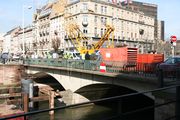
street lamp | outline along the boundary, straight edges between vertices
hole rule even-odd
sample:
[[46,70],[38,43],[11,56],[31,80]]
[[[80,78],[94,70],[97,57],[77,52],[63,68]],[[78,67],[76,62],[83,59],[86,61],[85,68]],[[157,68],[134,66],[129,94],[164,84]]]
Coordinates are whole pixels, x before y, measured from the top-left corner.
[[[142,36],[144,33],[144,29],[140,29],[139,32],[140,36],[140,40],[143,40]],[[141,49],[142,47],[141,52],[141,53],[145,52],[143,50],[144,48],[143,47],[145,46],[141,45]],[[138,43],[138,48],[139,46],[139,41]]]
[[25,8],[30,9],[33,7],[31,6],[29,6],[23,5],[22,10],[22,24],[23,34],[22,45],[22,49],[23,55],[24,57],[25,49],[25,42],[24,37],[25,39],[24,32],[24,26],[25,28],[24,21],[24,12]]

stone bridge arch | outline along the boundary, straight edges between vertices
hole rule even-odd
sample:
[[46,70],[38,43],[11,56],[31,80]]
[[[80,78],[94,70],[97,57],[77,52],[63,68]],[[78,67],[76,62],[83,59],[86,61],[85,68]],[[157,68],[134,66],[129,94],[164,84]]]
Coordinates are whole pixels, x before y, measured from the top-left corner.
[[60,92],[62,90],[71,90],[73,92],[81,88],[82,87],[97,83],[101,83],[103,82],[94,81],[92,80],[91,75],[87,75],[86,78],[79,78],[76,76],[81,76],[80,73],[78,75],[77,73],[73,75],[73,77],[71,76],[67,76],[67,74],[71,74],[72,75],[72,73],[68,73],[65,71],[61,71],[61,73],[57,73],[53,72],[54,73],[49,72],[45,72],[33,71],[32,73],[32,70],[29,74],[33,77],[35,82],[39,83],[43,83],[51,86],[51,84],[55,84],[55,83],[59,85],[61,87],[56,87],[54,88],[57,89],[59,88]]
[[76,70],[68,68],[69,69],[64,68],[50,67],[32,66],[28,66],[26,70],[27,73],[32,75],[37,73],[40,72],[40,71],[49,75],[56,79],[64,88],[66,90],[70,89],[73,93],[74,92],[83,87],[86,86],[93,84],[103,83],[106,84],[111,84],[121,86],[137,91],[144,91],[149,90],[157,87],[153,84],[149,84],[151,83],[147,81],[146,82],[139,80],[133,80],[133,78],[129,79],[127,79],[127,77],[116,75],[104,74],[92,71],[84,71]]

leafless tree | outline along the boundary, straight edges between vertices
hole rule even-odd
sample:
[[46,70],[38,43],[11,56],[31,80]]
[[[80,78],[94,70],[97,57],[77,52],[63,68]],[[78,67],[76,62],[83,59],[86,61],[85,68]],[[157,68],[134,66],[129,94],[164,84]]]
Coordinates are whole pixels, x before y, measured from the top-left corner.
[[[29,50],[27,43],[24,43],[24,53],[26,54]],[[22,51],[23,49],[23,44],[20,44],[20,47]]]
[[58,49],[60,46],[61,41],[59,37],[57,37],[57,33],[55,31],[55,37],[56,38],[52,39],[52,47],[57,54],[58,50]]

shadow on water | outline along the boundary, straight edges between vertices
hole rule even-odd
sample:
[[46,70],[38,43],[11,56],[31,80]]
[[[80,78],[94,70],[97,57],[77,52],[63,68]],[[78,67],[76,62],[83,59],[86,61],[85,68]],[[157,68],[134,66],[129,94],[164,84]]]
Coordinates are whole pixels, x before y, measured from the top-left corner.
[[[53,119],[51,119],[49,114],[48,112],[35,115],[32,116],[28,119],[31,120],[108,120],[106,119],[110,120],[154,120],[153,115],[153,113],[151,117],[149,117],[149,112],[153,112],[152,109],[149,111],[139,112],[141,113],[130,114],[126,116],[117,116],[121,114],[118,114],[124,112],[124,110],[122,110],[123,105],[120,105],[119,102],[113,101],[111,103],[109,102],[99,105],[92,104],[90,105],[77,107],[69,108],[64,109],[55,111],[55,114]],[[41,102],[39,107],[42,109],[48,108],[48,101],[43,101],[45,102]],[[57,104],[57,100],[55,104],[56,105],[60,105],[59,104],[59,103]],[[125,110],[129,109],[128,105]],[[110,119],[107,118],[113,118]],[[132,106],[131,104],[131,106],[130,109]],[[147,117],[146,115],[147,113]]]
[[[97,105],[94,105],[90,104],[92,105],[83,106],[79,107],[69,108],[64,109],[55,111],[55,113],[54,120],[104,120],[104,119],[115,115],[117,110],[109,107]],[[50,116],[48,112],[44,113],[43,113],[31,116],[31,117],[28,118],[31,120],[50,120]],[[45,102],[41,102],[39,107],[41,107],[38,109],[43,109],[48,108],[48,101],[43,101]]]

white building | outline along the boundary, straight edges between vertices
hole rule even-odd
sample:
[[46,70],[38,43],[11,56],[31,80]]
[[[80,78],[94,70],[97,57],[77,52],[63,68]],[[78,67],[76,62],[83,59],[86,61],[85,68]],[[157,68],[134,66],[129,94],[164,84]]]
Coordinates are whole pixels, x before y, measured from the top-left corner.
[[3,49],[3,45],[4,37],[5,33],[0,33],[0,53],[2,53]]
[[[67,38],[67,31],[69,23],[73,23],[78,25],[84,36],[88,37],[89,41],[88,44],[96,43],[97,41],[101,39],[107,28],[106,28],[105,24],[109,24],[111,26],[115,28],[114,35],[110,35],[110,39],[114,38],[114,45],[121,44],[126,44],[130,47],[138,47],[141,53],[146,52],[149,50],[153,50],[155,41],[154,36],[154,17],[152,17],[145,15],[141,12],[130,10],[123,7],[119,4],[115,4],[110,0],[97,0],[99,1],[93,0],[68,0],[70,1],[62,0],[57,0],[56,2],[47,4],[39,10],[37,12],[35,16],[34,22],[36,38],[34,40],[35,44],[36,42],[39,53],[53,50],[52,45],[52,40],[58,37],[61,41],[60,44],[59,49],[66,49],[74,46],[71,40]],[[104,46],[106,46],[110,43],[106,42],[105,41]]]
[[[154,49],[153,48],[154,42],[154,18],[149,16],[144,15],[142,12],[140,12],[129,10],[118,5],[110,2],[102,1],[96,1],[88,0],[82,1],[80,0],[67,5],[66,12],[70,14],[66,20],[64,21],[70,21],[77,24],[86,36],[90,37],[93,41],[97,41],[98,40],[102,37],[106,30],[104,23],[106,23],[112,26],[115,28],[114,35],[115,44],[118,43],[122,44],[124,43],[131,47],[138,47],[140,50],[140,52],[144,52],[144,48],[146,51]],[[139,34],[141,30],[143,30],[143,34]]]
[[32,54],[33,51],[34,53],[33,42],[34,36],[33,31],[33,27],[32,26],[28,26],[24,28],[24,32],[23,29],[20,30],[16,39],[19,41],[19,45],[18,49],[19,47],[18,51],[21,51],[21,53],[25,52],[27,54]]
[[17,50],[19,43],[16,38],[15,40],[14,37],[18,35],[18,33],[21,28],[19,27],[17,27],[9,31],[4,35],[3,48],[3,52],[16,53],[17,51]]

